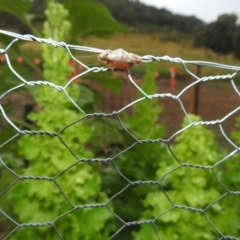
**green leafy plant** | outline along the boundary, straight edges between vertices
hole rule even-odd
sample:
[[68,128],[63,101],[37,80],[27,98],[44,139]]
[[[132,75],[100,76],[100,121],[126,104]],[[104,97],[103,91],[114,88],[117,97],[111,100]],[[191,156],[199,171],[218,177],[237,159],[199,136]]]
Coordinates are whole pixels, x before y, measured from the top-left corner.
[[[126,32],[128,31],[127,27],[120,23],[115,20],[111,15],[108,9],[104,5],[92,0],[83,0],[79,1],[69,0],[63,0],[64,6],[68,9],[70,13],[69,18],[72,24],[71,36],[79,37],[80,36],[84,36],[92,34],[103,37],[111,36],[114,32]],[[94,18],[92,17],[94,13]]]
[[[114,161],[119,171],[127,178],[131,181],[137,181],[156,180],[157,176],[155,170],[160,159],[164,158],[166,151],[164,147],[159,142],[153,143],[149,143],[139,143],[123,154],[117,157]],[[130,116],[125,113],[122,117],[122,121],[125,127],[139,140],[153,139],[156,140],[164,136],[163,126],[157,122],[162,111],[162,107],[158,103],[158,99],[152,99],[150,100],[144,100],[133,106],[133,114]],[[113,199],[112,201],[115,213],[125,221],[135,221],[140,217],[144,207],[142,201],[149,192],[156,190],[156,186],[150,185],[137,185],[130,187]],[[104,189],[108,191],[109,196],[113,196],[117,192],[121,191],[128,183],[117,171],[113,170],[112,165],[104,169],[108,177],[104,180]],[[147,93],[150,94],[156,93],[157,89],[154,76],[155,68],[155,63],[148,65],[141,88]],[[123,130],[122,135],[123,139],[117,147],[116,151],[119,152],[131,146],[136,141]],[[126,229],[126,231],[120,232],[116,237],[116,239],[130,239],[131,237],[130,229]],[[139,93],[137,97],[141,98],[143,94]]]
[[[225,192],[214,177],[211,170],[186,167],[180,167],[179,161],[182,163],[197,164],[205,166],[212,165],[218,160],[220,160],[220,155],[218,152],[216,142],[214,138],[214,134],[203,125],[197,125],[188,128],[175,138],[176,142],[171,148],[178,161],[174,158],[165,159],[168,161],[159,161],[159,167],[157,173],[160,182],[169,198],[169,200],[161,190],[149,193],[143,203],[146,208],[144,219],[153,219],[158,217],[155,223],[161,239],[202,239],[209,240],[219,237],[216,230],[214,230],[204,215],[196,211],[180,209],[171,209],[165,213],[163,212],[169,209],[175,204],[192,207],[198,209],[204,209],[220,197]],[[227,198],[213,204],[206,212],[209,219],[223,234],[234,235],[238,228],[238,215],[231,204],[231,200]],[[157,239],[157,236],[152,225],[143,225],[140,231],[134,233],[134,239],[141,240],[146,236],[151,236],[151,239]],[[201,121],[199,116],[189,115],[192,121]],[[182,127],[188,126],[189,122],[185,117]]]
[[[68,128],[60,134],[61,139],[57,137],[33,135],[25,135],[19,141],[19,154],[29,161],[29,167],[21,171],[21,175],[26,175],[56,177],[60,172],[61,174],[55,182],[43,180],[36,181],[32,180],[20,181],[14,186],[13,190],[10,194],[10,199],[13,204],[13,208],[18,217],[20,222],[38,222],[42,223],[56,220],[60,216],[68,211],[77,205],[107,202],[107,197],[101,190],[101,186],[100,169],[92,166],[87,163],[79,163],[64,172],[62,172],[77,161],[71,151],[80,158],[90,158],[94,156],[91,150],[86,148],[86,143],[91,137],[94,131],[94,127],[85,125],[84,123],[80,122]],[[82,114],[74,108],[72,104],[66,96],[60,92],[48,86],[38,86],[34,92],[35,99],[39,106],[40,111],[36,113],[32,113],[28,116],[35,124],[38,130],[42,131],[57,132],[67,125],[82,117]],[[60,234],[67,237],[67,239],[106,239],[109,233],[109,228],[104,227],[106,223],[112,216],[106,208],[97,208],[93,210],[79,209],[72,212],[61,217],[55,224]],[[56,49],[48,45],[43,45],[43,52],[44,66],[43,74],[44,78],[58,85],[65,85],[70,74],[69,59],[69,55],[65,49]],[[47,20],[44,24],[44,36],[47,38],[52,38],[59,41],[63,39],[69,31],[70,23],[64,19],[67,17],[68,12],[60,3],[50,2],[46,11]],[[53,228],[49,227],[41,228],[24,228],[19,230],[14,234],[12,239],[53,239],[56,234]],[[74,100],[81,94],[81,87],[75,84],[71,84],[67,90]]]

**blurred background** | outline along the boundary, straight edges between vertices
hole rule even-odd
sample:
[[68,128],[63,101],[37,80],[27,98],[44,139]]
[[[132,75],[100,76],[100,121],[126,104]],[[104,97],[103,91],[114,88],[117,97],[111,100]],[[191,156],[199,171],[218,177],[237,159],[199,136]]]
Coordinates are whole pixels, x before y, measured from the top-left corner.
[[[209,170],[183,168],[161,180],[161,192],[156,185],[143,186],[139,185],[130,187],[120,194],[128,182],[118,173],[120,172],[131,181],[158,180],[179,165],[178,161],[206,166],[216,163],[236,149],[227,141],[218,125],[202,126],[194,126],[170,141],[169,145],[146,144],[136,147],[117,157],[115,166],[111,163],[74,164],[76,158],[56,139],[52,140],[47,136],[28,135],[15,137],[16,132],[2,115],[0,121],[0,153],[4,162],[0,166],[0,208],[10,217],[20,223],[53,221],[62,214],[73,208],[62,194],[61,189],[73,204],[77,205],[104,202],[114,196],[109,205],[110,210],[126,222],[155,218],[159,214],[172,206],[171,198],[175,203],[203,209],[211,203],[218,200],[207,213],[214,228],[203,215],[188,211],[182,212],[178,209],[171,211],[156,221],[157,233],[164,239],[216,239],[220,237],[217,228],[224,235],[233,235],[240,238],[239,217],[239,195],[227,197],[220,201],[220,196],[228,191],[239,191],[240,178],[238,174],[238,153],[216,168],[214,174]],[[61,0],[57,1],[45,0],[11,0],[7,5],[4,0],[0,0],[0,29],[23,34],[28,34],[67,43],[103,49],[116,49],[120,48],[141,56],[145,55],[178,57],[187,60],[200,60],[238,66],[240,62],[240,26],[239,21],[240,3],[233,1],[185,1],[123,0],[119,1],[107,0]],[[39,43],[19,40],[10,47],[6,55],[0,53],[1,94],[21,83],[9,68],[8,57],[14,70],[27,81],[47,80],[63,87],[71,78],[76,77],[68,91],[72,99],[87,113],[101,112],[108,113],[119,110],[136,99],[142,97],[130,82],[125,72],[100,72],[96,74],[90,72],[79,77],[85,70],[83,66],[72,59],[64,49],[59,49]],[[73,121],[82,117],[65,96],[46,87],[31,87],[23,86],[2,97],[0,102],[9,119],[20,129],[58,132]],[[122,152],[134,143],[134,139],[122,128],[115,116],[107,118],[93,118],[85,119],[64,130],[60,135],[69,148],[80,158],[111,158]],[[134,105],[119,115],[125,128],[139,139],[167,139],[177,131],[188,124],[179,102],[170,98],[162,98]],[[239,106],[239,97],[228,79],[222,79],[196,84],[179,97],[191,119],[208,121],[221,119]],[[76,210],[56,221],[56,227],[66,239],[107,239],[124,225],[107,208]],[[176,95],[197,79],[186,72],[182,65],[168,62],[142,63],[130,69],[131,77],[146,93],[169,93]],[[11,234],[10,239],[59,239],[51,225],[46,227],[22,228]],[[159,239],[152,225],[140,226],[136,225],[120,231],[113,239]],[[238,111],[221,124],[225,133],[236,145],[240,143],[240,120]],[[232,74],[230,70],[188,65],[189,70],[199,77]],[[73,56],[89,67],[100,67],[104,65],[98,61],[98,55],[86,52],[72,51]],[[56,179],[57,184],[46,181],[20,180],[18,176],[11,173],[8,168],[21,176],[30,175],[55,177],[70,165],[71,169]],[[0,217],[0,240],[15,230],[16,225],[2,213]],[[0,34],[0,47],[4,48],[12,41],[11,37]],[[240,76],[236,74],[234,81],[239,90]],[[5,190],[17,178],[17,183]],[[60,184],[60,189],[54,186]]]

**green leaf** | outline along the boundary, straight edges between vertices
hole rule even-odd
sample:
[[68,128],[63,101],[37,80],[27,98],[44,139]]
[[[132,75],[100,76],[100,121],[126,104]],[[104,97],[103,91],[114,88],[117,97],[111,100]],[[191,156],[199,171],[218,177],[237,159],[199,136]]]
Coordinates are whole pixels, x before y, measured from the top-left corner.
[[156,234],[154,230],[154,229],[153,225],[149,224],[145,224],[140,228],[142,229],[138,232],[134,232],[133,234],[134,238],[134,240],[144,240],[148,239],[155,240],[159,239]]
[[[8,46],[14,39],[14,38],[1,33],[0,34],[1,34],[0,37],[0,41],[3,45]],[[19,40],[17,41],[15,41],[14,44],[13,43],[8,51],[8,53],[14,50],[15,51],[19,51],[19,44],[23,41]]]
[[177,223],[180,219],[182,215],[180,211],[178,210],[173,209],[171,210],[159,218],[159,221],[161,221],[165,223]]
[[19,19],[26,24],[28,23],[26,16],[27,13],[30,9],[32,5],[31,1],[26,1],[12,0],[7,2],[7,5],[5,0],[0,0],[0,11],[8,13],[13,15]]
[[64,5],[69,11],[69,19],[72,24],[71,35],[73,37],[85,36],[91,34],[95,34],[101,36],[108,36],[118,31],[126,32],[127,28],[121,24],[116,21],[111,15],[107,8],[101,4],[91,0],[83,0],[79,1],[71,0],[63,0]]
[[22,156],[27,156],[27,160],[34,160],[38,157],[40,150],[39,148],[36,148],[36,146],[39,146],[40,141],[39,137],[34,138],[34,142],[29,136],[24,136],[20,139],[22,140],[18,142],[19,148],[19,154]]
[[[95,129],[94,124],[90,125],[84,124],[84,121],[75,122],[83,117],[82,116],[63,91],[59,91],[48,86],[38,85],[33,92],[35,100],[39,107],[39,111],[31,113],[30,118],[34,120],[35,128],[40,131],[58,132],[58,137],[44,134],[40,135],[31,134],[19,137],[19,154],[27,160],[31,160],[28,167],[22,169],[22,175],[29,176],[36,176],[57,177],[56,182],[45,179],[37,181],[32,179],[20,181],[14,187],[13,194],[10,194],[10,201],[13,207],[14,212],[22,222],[44,222],[53,221],[58,217],[65,213],[64,217],[60,218],[56,223],[59,231],[63,236],[73,240],[78,239],[95,239],[99,240],[108,239],[110,234],[110,228],[107,227],[107,222],[112,215],[107,208],[95,208],[90,211],[86,211],[83,209],[75,209],[74,213],[67,212],[73,208],[64,197],[64,193],[74,205],[79,206],[86,204],[107,202],[106,194],[102,191],[100,169],[91,164],[76,162],[81,158],[92,158],[94,155],[90,148],[88,148],[88,143]],[[44,44],[43,49],[43,74],[44,78],[58,85],[64,86],[67,82],[71,70],[69,66],[69,55],[64,49],[54,48]],[[63,39],[69,31],[70,23],[65,19],[67,12],[63,5],[52,0],[48,5],[47,20],[44,25],[44,34],[46,38]],[[85,86],[79,87],[75,84],[68,86],[66,90],[75,103],[78,96],[82,97],[82,104],[88,104],[94,97],[91,91]],[[56,235],[50,228],[46,229],[42,228],[38,229],[34,228],[32,236],[38,233],[43,239],[54,239],[53,234]],[[22,232],[15,238],[22,239],[38,239],[34,237],[29,238],[29,232]],[[30,211],[24,211],[29,207]],[[19,202],[16,206],[15,202]]]

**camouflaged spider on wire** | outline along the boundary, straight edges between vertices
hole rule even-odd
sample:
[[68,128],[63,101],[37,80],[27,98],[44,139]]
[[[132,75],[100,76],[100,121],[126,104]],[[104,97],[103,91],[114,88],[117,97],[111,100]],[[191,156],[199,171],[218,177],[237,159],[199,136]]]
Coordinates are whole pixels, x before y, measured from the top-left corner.
[[113,50],[106,50],[99,55],[99,61],[108,65],[108,69],[114,71],[126,71],[131,67],[140,63],[141,62],[141,58],[138,56],[132,53],[128,53],[128,52],[120,48],[121,49]]

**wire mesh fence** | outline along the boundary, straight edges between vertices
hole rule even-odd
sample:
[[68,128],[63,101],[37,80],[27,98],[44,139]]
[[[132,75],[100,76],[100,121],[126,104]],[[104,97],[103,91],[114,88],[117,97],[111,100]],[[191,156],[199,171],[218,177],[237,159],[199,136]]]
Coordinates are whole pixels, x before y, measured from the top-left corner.
[[[61,159],[62,167],[56,166],[57,174],[49,176],[39,174],[43,169],[30,172],[26,171],[27,175],[23,175],[17,168],[17,163],[8,164],[5,160],[6,156],[1,156],[1,174],[11,175],[13,179],[11,183],[6,186],[1,186],[0,200],[4,199],[9,193],[18,195],[17,186],[24,188],[24,182],[33,182],[36,187],[36,191],[44,193],[47,187],[46,183],[53,184],[52,196],[42,194],[41,201],[47,206],[54,198],[63,200],[53,205],[65,204],[64,210],[55,217],[45,214],[45,209],[36,205],[34,211],[27,202],[25,206],[22,202],[17,212],[28,212],[25,223],[14,214],[8,212],[5,202],[1,201],[1,218],[11,226],[4,230],[2,235],[2,239],[15,239],[16,234],[22,230],[29,231],[35,228],[49,228],[55,233],[48,239],[92,239],[85,235],[72,237],[62,233],[61,226],[67,225],[67,218],[74,213],[83,214],[75,217],[83,229],[90,226],[90,231],[95,233],[94,239],[123,239],[125,231],[130,231],[131,239],[164,239],[170,235],[172,239],[199,239],[199,233],[203,234],[204,239],[239,239],[240,234],[239,219],[239,189],[238,180],[232,185],[224,180],[224,175],[237,174],[237,171],[232,172],[238,165],[238,159],[239,146],[225,131],[224,124],[231,118],[237,116],[240,109],[239,104],[226,114],[217,119],[201,120],[192,116],[182,100],[190,89],[201,83],[203,86],[206,82],[225,80],[238,98],[240,94],[235,79],[240,67],[201,61],[187,61],[180,58],[172,58],[168,56],[157,57],[151,55],[139,56],[118,50],[113,52],[100,49],[66,44],[49,39],[40,38],[30,35],[23,35],[1,30],[0,33],[13,38],[6,47],[0,49],[0,54],[4,54],[8,68],[19,83],[1,94],[1,101],[17,90],[27,87],[29,91],[44,86],[52,89],[63,98],[68,99],[77,113],[77,118],[73,121],[60,127],[59,131],[51,131],[49,126],[42,130],[30,129],[25,126],[19,127],[8,115],[5,105],[0,106],[1,113],[8,126],[13,130],[14,134],[0,144],[0,150],[23,136],[38,136],[39,142],[46,142],[46,136],[62,146],[75,161],[69,161],[67,157],[51,149],[52,153]],[[77,65],[81,65],[85,69],[72,78],[64,85],[58,85],[52,81],[24,79],[14,68],[8,53],[15,43],[20,40],[27,41],[33,41],[65,49]],[[85,112],[81,106],[71,97],[71,87],[76,79],[82,78],[92,73],[108,72],[109,69],[126,72],[127,80],[142,96],[133,100],[109,113],[103,112]],[[157,138],[149,138],[147,129],[144,139],[139,138],[129,129],[127,120],[128,116],[124,115],[129,109],[140,103],[149,103],[156,99],[160,105],[163,99],[171,99],[177,105],[179,110],[186,119],[185,125],[164,136],[160,130]],[[108,131],[112,132],[117,127],[130,140],[128,146],[111,149],[106,158],[102,158],[90,155],[82,157],[78,151],[78,147],[70,147],[67,136],[71,133],[70,129],[75,126],[74,131],[78,131],[79,123],[94,119],[109,119],[114,119],[114,124],[108,126]],[[154,61],[161,62],[165,61],[182,65],[184,69],[194,80],[175,94],[169,92],[163,93],[147,93],[134,81],[129,68],[136,64],[147,64]],[[174,141],[184,141],[184,133],[198,131],[199,126],[214,126],[218,128],[221,135],[231,151],[209,156],[201,156],[201,159],[212,159],[209,161],[200,161],[197,146],[203,144],[210,145],[209,138],[202,139],[197,136],[191,144],[191,149],[183,149],[183,158],[178,156],[180,150],[174,147]],[[91,166],[95,168],[100,168],[103,173],[102,178],[108,178],[108,174],[115,176],[110,180],[106,180],[107,185],[100,190],[106,193],[107,197],[94,196],[94,192],[84,203],[81,192],[86,180],[81,181],[81,170],[82,166]],[[157,163],[147,176],[131,177],[131,172],[124,172],[124,165],[129,165],[133,174],[136,167],[139,163],[129,153],[133,154],[145,146],[157,146],[151,154]],[[76,58],[71,51],[91,52],[100,54],[100,60],[107,64],[107,67],[92,67]],[[224,69],[229,72],[224,75],[206,76],[200,77],[190,70],[191,65],[206,66],[212,68]],[[143,213],[138,213],[135,220],[132,211],[127,218],[126,215],[131,204],[143,204],[147,210]],[[69,178],[76,166],[80,176],[70,181],[68,186],[64,186],[62,176],[69,172]],[[37,159],[44,158],[44,149],[37,150],[39,145],[30,145],[31,154],[37,155]],[[104,214],[98,209],[102,209],[110,215],[101,221],[97,218],[97,224],[91,212],[95,210],[98,215]],[[79,185],[79,198],[71,198],[71,188],[77,181]],[[102,234],[102,238],[97,237],[99,233],[96,225],[103,225],[99,231],[103,232],[107,225],[111,225],[109,232],[110,236]],[[136,112],[137,118],[144,120],[148,112]],[[190,151],[196,151],[194,161],[188,161],[188,155]],[[17,198],[28,197],[34,202],[34,194],[24,196],[20,194]],[[193,190],[197,186],[202,186],[201,195]],[[42,212],[44,216],[38,218],[34,216],[35,211]],[[151,161],[151,157],[143,154],[144,162]],[[115,178],[119,178],[121,183],[110,183]],[[186,230],[181,230],[180,222],[185,223]],[[193,229],[189,229],[193,221],[198,222]],[[136,189],[136,195],[129,193],[130,189]],[[157,177],[150,178],[153,172],[158,172]],[[137,199],[139,191],[143,192],[141,199]],[[149,128],[158,130],[157,123]],[[153,189],[147,195],[143,189]],[[226,164],[230,162],[236,165],[231,168]],[[168,152],[165,156],[161,156],[162,151]],[[142,164],[143,173],[147,165]],[[119,210],[115,209],[115,205],[120,205]],[[89,173],[84,173],[90,175],[93,170],[89,169]],[[16,207],[19,202],[13,202]],[[117,223],[112,227],[112,221]],[[88,188],[89,192],[95,191]],[[30,164],[38,165],[30,161]],[[70,229],[77,226],[69,226]],[[102,146],[98,141],[97,145]]]

